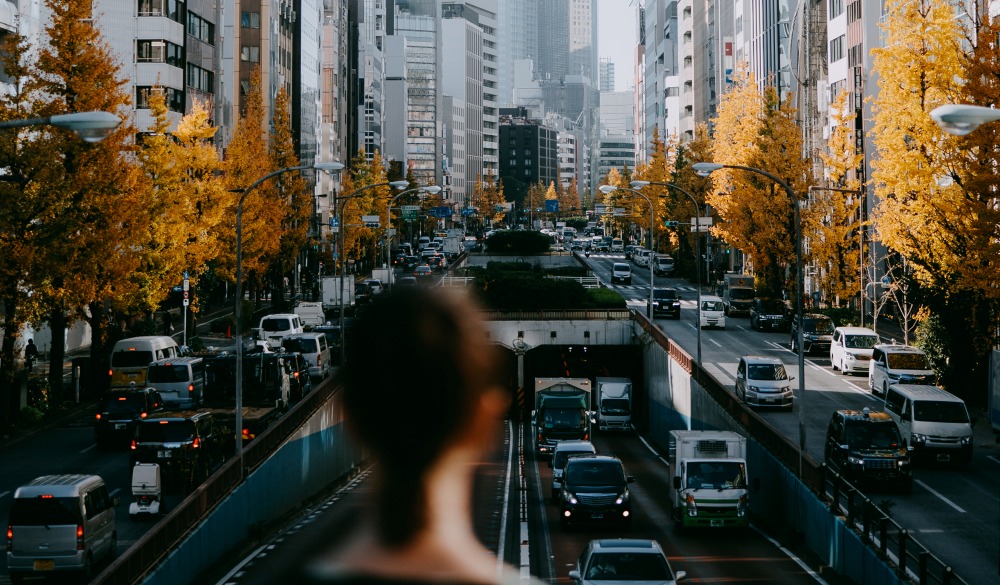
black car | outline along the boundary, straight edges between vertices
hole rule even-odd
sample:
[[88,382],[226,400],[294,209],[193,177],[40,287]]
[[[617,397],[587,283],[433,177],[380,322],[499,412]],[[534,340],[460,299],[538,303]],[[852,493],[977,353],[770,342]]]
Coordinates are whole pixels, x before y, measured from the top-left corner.
[[225,459],[230,446],[235,449],[232,430],[225,428],[216,421],[212,411],[176,411],[163,413],[142,420],[137,427],[131,446],[131,465],[138,463],[158,463],[166,481],[179,481],[182,489],[194,487],[206,479]]
[[358,305],[367,304],[371,298],[371,291],[369,287],[366,283],[355,283],[355,303]]
[[[803,345],[804,353],[829,353],[832,338],[835,328],[834,322],[828,317],[821,314],[808,313],[803,315]],[[790,346],[793,352],[798,352],[798,315],[792,317]]]
[[862,410],[839,410],[834,413],[828,426],[825,449],[826,466],[857,486],[872,484],[879,484],[895,486],[908,493],[912,488],[911,449],[902,437],[897,425],[886,412],[870,411],[867,407]]
[[758,297],[753,300],[750,310],[750,323],[752,330],[771,331],[775,330],[780,331],[786,330],[790,325],[790,321],[788,309],[784,301],[777,299],[762,298]]
[[[295,352],[289,353],[279,353],[275,354],[278,358],[282,358],[286,368],[288,369],[290,382],[289,399],[290,403],[296,403],[312,390],[313,386],[309,370],[309,363],[301,353]],[[326,344],[330,347],[329,338]]]
[[150,387],[139,388],[132,387],[107,390],[99,403],[95,418],[95,442],[99,448],[124,447],[128,445],[140,420],[165,410],[163,401],[158,391]]
[[400,263],[400,266],[404,272],[411,272],[418,266],[420,262],[420,258],[415,255],[406,255]]
[[[680,319],[680,299],[675,289],[671,288],[656,288],[653,292],[653,297],[652,314],[654,317],[662,315],[668,316],[674,319]],[[647,306],[650,304],[647,299]]]
[[564,468],[562,487],[559,497],[561,508],[561,520],[564,526],[578,522],[615,522],[627,525],[631,523],[631,504],[630,495],[627,485],[633,482],[635,478],[626,475],[621,461],[617,457],[600,455],[569,457]]

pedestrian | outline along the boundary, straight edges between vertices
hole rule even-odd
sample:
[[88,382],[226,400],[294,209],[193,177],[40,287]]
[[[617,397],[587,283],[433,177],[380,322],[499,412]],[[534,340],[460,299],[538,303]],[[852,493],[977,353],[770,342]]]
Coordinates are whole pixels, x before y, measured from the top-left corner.
[[32,339],[28,339],[24,351],[27,372],[33,371],[33,365],[38,357],[38,350]]
[[500,384],[500,363],[496,348],[487,341],[484,326],[472,302],[446,289],[405,287],[375,298],[348,333],[343,398],[347,428],[373,455],[375,462],[370,506],[343,544],[326,551],[307,565],[305,581],[312,584],[464,584],[495,585],[519,582],[517,570],[498,563],[496,557],[480,543],[473,529],[471,500],[476,463],[497,444],[503,417],[509,405],[509,394]]

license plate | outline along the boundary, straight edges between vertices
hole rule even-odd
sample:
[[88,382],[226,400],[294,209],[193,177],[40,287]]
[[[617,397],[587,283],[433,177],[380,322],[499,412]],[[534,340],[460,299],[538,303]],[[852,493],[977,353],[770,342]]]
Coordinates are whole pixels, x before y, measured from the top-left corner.
[[125,424],[123,423],[116,423],[114,426],[115,430],[120,430],[125,428]]
[[592,519],[602,519],[604,516],[604,514],[602,513],[592,513],[591,516]]
[[938,454],[937,457],[937,461],[944,462],[950,461],[952,459],[951,458],[950,454]]
[[172,456],[172,451],[168,450],[159,450],[158,453],[158,457],[163,458],[171,458]]
[[34,560],[33,567],[35,571],[50,571],[54,569],[54,560]]
[[710,522],[710,526],[715,527],[719,527],[724,526],[724,521],[719,519],[711,519]]
[[771,403],[775,402],[775,398],[773,397],[767,397],[766,400],[767,403]]

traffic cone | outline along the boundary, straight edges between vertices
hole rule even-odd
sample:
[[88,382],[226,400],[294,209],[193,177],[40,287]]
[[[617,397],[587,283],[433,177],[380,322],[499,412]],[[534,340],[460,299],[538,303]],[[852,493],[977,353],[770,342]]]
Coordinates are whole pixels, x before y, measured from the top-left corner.
[[226,336],[227,339],[231,339],[232,338],[231,329],[231,325],[227,325],[227,329]]

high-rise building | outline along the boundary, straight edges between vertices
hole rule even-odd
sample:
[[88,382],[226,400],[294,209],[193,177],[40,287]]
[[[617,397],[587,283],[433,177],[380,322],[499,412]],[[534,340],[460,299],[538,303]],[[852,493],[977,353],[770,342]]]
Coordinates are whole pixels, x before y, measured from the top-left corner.
[[439,65],[442,60],[440,36],[441,10],[440,0],[398,0],[396,6],[395,26],[396,34],[405,37],[407,92],[407,125],[408,170],[419,185],[439,185],[442,181],[443,141],[440,135],[441,121],[441,93],[439,89]]
[[615,65],[611,58],[600,58],[599,65],[599,88],[601,92],[610,92],[615,91]]
[[651,0],[646,3],[645,10],[640,22],[644,25],[643,37],[645,45],[643,80],[643,100],[645,109],[640,144],[640,160],[645,160],[655,130],[661,138],[678,132],[686,111],[685,98],[694,99],[691,95],[683,96],[679,87],[681,75],[678,55],[680,38],[677,0]]
[[469,198],[476,179],[483,172],[483,30],[460,15],[446,11],[442,23],[442,54],[440,90],[449,107],[447,115],[441,117],[446,133],[444,147],[452,174],[452,185],[441,185],[445,190],[444,197],[446,201],[454,201],[464,207]]
[[558,139],[558,131],[546,126],[540,120],[505,114],[508,110],[504,109],[501,113],[500,136],[501,151],[499,175],[504,184],[519,184],[526,187],[540,183],[546,186],[554,184],[559,180]]
[[537,1],[533,0],[501,0],[498,4],[497,55],[498,85],[497,107],[509,107],[514,105],[515,71],[516,63],[529,59],[534,60],[537,54],[538,36]]

